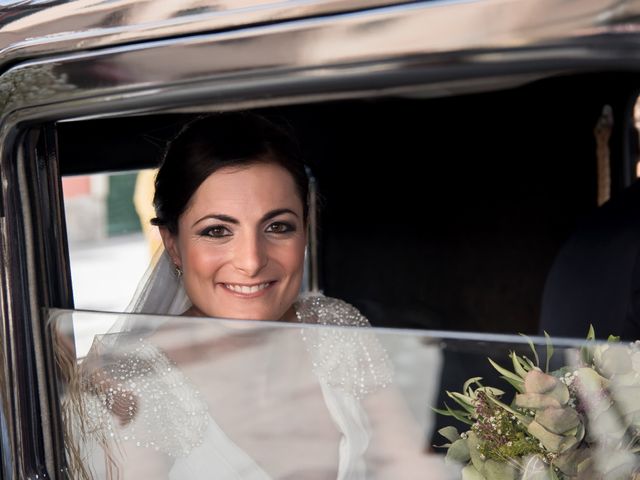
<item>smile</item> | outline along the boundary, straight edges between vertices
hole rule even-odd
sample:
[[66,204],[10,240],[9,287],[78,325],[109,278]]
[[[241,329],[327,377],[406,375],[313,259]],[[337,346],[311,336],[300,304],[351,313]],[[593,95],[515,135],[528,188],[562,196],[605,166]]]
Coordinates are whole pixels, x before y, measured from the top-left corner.
[[262,291],[269,287],[274,282],[267,282],[254,285],[243,285],[223,283],[224,287],[232,292],[244,295],[251,295]]

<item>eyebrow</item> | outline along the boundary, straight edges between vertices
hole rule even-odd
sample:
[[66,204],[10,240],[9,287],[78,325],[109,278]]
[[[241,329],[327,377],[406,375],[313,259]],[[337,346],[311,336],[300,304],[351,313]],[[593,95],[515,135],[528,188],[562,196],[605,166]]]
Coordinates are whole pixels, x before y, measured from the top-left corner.
[[[231,216],[223,214],[213,213],[214,214],[209,214],[202,217],[195,222],[192,227],[205,220],[210,219],[215,219],[220,221],[237,225],[240,223],[239,220]],[[260,223],[267,221],[280,215],[288,213],[293,215],[296,217],[300,217],[293,210],[286,208],[282,208],[280,209],[275,209],[268,212],[260,219]]]

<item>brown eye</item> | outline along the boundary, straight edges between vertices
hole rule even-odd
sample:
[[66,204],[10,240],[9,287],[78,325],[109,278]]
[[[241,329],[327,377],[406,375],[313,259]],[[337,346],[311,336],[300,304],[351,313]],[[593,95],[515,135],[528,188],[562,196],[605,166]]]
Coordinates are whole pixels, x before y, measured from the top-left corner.
[[229,229],[221,225],[213,226],[207,228],[201,232],[201,235],[206,237],[219,238],[225,237],[231,235]]
[[281,234],[290,232],[295,231],[295,227],[289,223],[283,222],[274,222],[268,226],[266,230],[268,233],[272,233]]

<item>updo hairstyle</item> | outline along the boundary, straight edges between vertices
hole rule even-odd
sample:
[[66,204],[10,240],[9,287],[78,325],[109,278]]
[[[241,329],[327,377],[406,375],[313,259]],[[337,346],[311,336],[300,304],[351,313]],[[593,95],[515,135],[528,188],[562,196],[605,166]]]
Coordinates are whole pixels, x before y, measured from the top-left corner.
[[297,143],[286,130],[258,115],[250,113],[222,113],[201,117],[187,124],[168,146],[162,163],[155,180],[155,193],[153,201],[156,217],[151,220],[152,224],[161,227],[165,227],[173,234],[177,234],[179,217],[187,209],[190,200],[201,184],[214,172],[227,167],[243,167],[260,162],[277,164],[287,170],[292,176],[299,196],[303,205],[303,218],[306,223],[308,211],[308,178]]

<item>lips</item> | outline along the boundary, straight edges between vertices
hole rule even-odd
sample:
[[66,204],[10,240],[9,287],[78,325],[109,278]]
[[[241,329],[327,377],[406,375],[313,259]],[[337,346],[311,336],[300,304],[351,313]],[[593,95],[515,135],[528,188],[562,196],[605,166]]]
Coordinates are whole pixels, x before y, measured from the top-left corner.
[[245,295],[252,295],[260,292],[264,290],[270,286],[274,282],[265,282],[259,284],[249,285],[233,284],[225,283],[223,284],[225,288],[235,293]]

